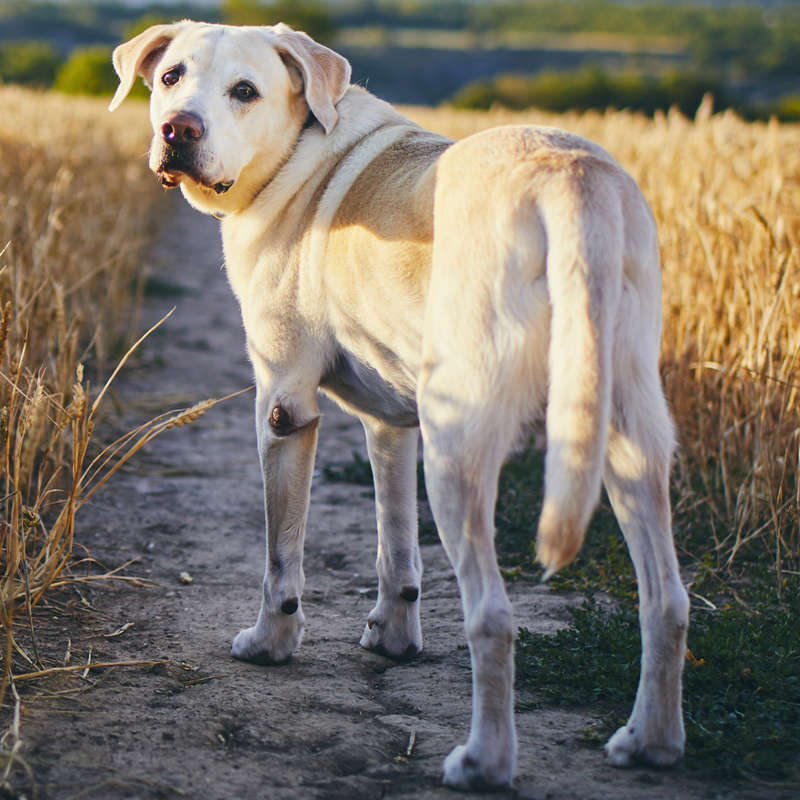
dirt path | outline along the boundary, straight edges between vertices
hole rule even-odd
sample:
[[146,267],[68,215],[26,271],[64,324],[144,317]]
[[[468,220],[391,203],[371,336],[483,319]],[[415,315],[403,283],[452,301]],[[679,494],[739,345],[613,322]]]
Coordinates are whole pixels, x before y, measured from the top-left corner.
[[[170,659],[170,666],[97,672],[78,694],[74,682],[48,684],[25,698],[24,752],[39,779],[39,798],[52,798],[451,798],[458,795],[439,786],[441,762],[451,747],[465,738],[470,711],[470,672],[455,581],[439,544],[424,546],[423,621],[426,650],[420,661],[399,665],[358,648],[357,641],[376,594],[373,499],[360,487],[325,481],[322,466],[364,453],[360,425],[325,403],[306,543],[305,639],[290,665],[266,668],[233,661],[228,654],[232,635],[256,619],[263,555],[263,505],[252,423],[252,394],[219,405],[193,425],[164,434],[81,513],[81,540],[109,567],[138,558],[130,572],[155,580],[155,588],[81,589],[83,600],[69,590],[76,620],[59,618],[49,635],[51,652],[70,643],[76,661],[92,647],[92,659]],[[145,321],[155,320],[174,303],[178,311],[147,343],[116,389],[124,410],[123,429],[164,411],[237,390],[251,382],[238,312],[222,271],[216,221],[198,216],[178,199],[164,208],[169,218],[152,257],[163,295],[146,302]],[[517,794],[527,798],[666,798],[755,797],[763,792],[718,787],[695,780],[681,768],[669,773],[643,769],[616,771],[605,764],[600,750],[581,743],[580,731],[592,722],[591,714],[541,710],[517,713],[520,748]],[[516,583],[509,587],[519,623],[536,630],[552,630],[566,622],[565,599],[540,586]],[[193,582],[181,583],[180,572],[188,572]]]

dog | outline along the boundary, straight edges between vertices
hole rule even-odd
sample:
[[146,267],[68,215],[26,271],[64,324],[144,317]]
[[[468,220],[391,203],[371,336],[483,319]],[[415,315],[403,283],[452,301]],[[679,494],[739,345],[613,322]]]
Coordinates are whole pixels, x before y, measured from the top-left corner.
[[680,690],[689,610],[672,539],[668,482],[675,437],[658,370],[660,334],[660,272],[655,222],[635,182],[600,146],[557,128],[522,126],[498,127],[455,142],[423,129],[362,88],[350,85],[350,65],[342,56],[285,25],[241,28],[186,21],[152,27],[114,50],[113,62],[121,82],[109,109],[119,106],[140,74],[151,89],[150,117],[154,133],[148,162],[165,187],[178,186],[192,207],[220,217],[226,269],[241,311],[255,377],[257,442],[265,489],[267,556],[260,610],[254,626],[237,633],[231,655],[256,663],[284,663],[300,644],[304,626],[302,557],[322,391],[362,421],[374,476],[378,535],[378,595],[359,644],[398,660],[414,657],[423,649],[419,612],[422,568],[417,540],[416,463],[420,430],[427,490],[439,535],[457,576],[472,664],[473,706],[470,734],[444,761],[443,783],[464,789],[508,786],[513,780],[517,749],[513,715],[513,616],[495,556],[493,518],[500,467],[526,424],[543,417],[547,436],[545,497],[537,531],[537,556],[549,576],[576,556],[604,484],[634,561],[639,587],[643,653],[639,687],[630,719],[605,745],[611,764],[672,764],[685,749]]

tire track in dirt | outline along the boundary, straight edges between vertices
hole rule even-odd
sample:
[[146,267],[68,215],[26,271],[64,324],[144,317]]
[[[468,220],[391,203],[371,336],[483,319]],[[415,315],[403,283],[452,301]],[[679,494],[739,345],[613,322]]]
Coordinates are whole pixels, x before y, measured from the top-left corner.
[[[170,431],[152,443],[80,512],[80,539],[99,560],[112,567],[137,557],[129,572],[155,580],[156,587],[80,590],[97,612],[58,622],[48,636],[72,638],[74,651],[93,646],[93,659],[169,659],[173,664],[152,669],[113,670],[95,676],[91,685],[63,694],[41,693],[25,698],[25,754],[39,778],[41,798],[75,798],[451,798],[458,795],[440,786],[441,762],[452,746],[466,739],[470,709],[470,672],[456,583],[439,544],[423,545],[423,658],[399,665],[358,648],[358,638],[376,596],[374,507],[370,493],[359,487],[325,481],[323,467],[365,453],[360,424],[325,402],[306,543],[305,639],[289,665],[265,668],[233,661],[228,653],[233,634],[256,619],[263,562],[263,499],[253,430],[252,393],[218,405],[191,426]],[[165,200],[161,234],[150,252],[155,283],[162,295],[146,299],[143,324],[149,324],[176,304],[176,313],[145,343],[114,389],[125,414],[111,424],[123,431],[164,411],[237,390],[252,382],[239,315],[223,271],[217,224],[176,199]],[[615,770],[605,764],[600,749],[582,744],[580,732],[592,722],[591,714],[546,709],[517,712],[520,757],[515,795],[528,798],[671,798],[750,797],[749,791],[702,784],[684,771]],[[567,622],[566,604],[577,601],[524,582],[509,585],[518,624],[551,632]],[[130,621],[134,625],[115,638],[102,638]],[[190,585],[179,582],[184,570],[193,577]]]

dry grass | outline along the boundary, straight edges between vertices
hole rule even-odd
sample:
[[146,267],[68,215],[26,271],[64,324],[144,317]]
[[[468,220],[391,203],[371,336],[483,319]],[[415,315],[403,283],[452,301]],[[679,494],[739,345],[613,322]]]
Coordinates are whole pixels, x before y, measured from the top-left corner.
[[38,652],[26,653],[15,644],[13,622],[20,609],[30,610],[64,570],[72,554],[76,510],[82,490],[81,480],[96,417],[82,363],[101,366],[125,339],[133,305],[131,299],[150,207],[156,196],[143,159],[148,137],[146,115],[135,106],[110,117],[104,103],[6,88],[0,90],[0,104],[5,109],[0,124],[0,239],[0,487],[2,501],[0,583],[0,621],[4,630],[2,697],[6,689],[13,651],[38,668]]
[[528,122],[563,126],[603,144],[639,182],[657,218],[661,242],[664,326],[662,361],[667,394],[678,426],[680,447],[675,473],[679,540],[696,555],[717,567],[736,566],[744,554],[757,559],[769,558],[776,567],[780,586],[781,569],[796,569],[800,550],[800,485],[797,480],[800,421],[798,410],[800,326],[797,322],[800,295],[800,126],[744,122],[730,114],[713,115],[706,101],[693,122],[675,113],[653,119],[622,112],[553,115],[499,111],[486,113],[420,109],[406,109],[420,123],[457,138],[491,125]]

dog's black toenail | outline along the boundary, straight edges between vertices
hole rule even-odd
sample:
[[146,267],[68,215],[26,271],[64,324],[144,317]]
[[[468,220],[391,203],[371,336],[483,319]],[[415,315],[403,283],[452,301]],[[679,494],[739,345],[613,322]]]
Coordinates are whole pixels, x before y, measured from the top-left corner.
[[419,588],[412,586],[406,586],[402,588],[400,595],[403,599],[408,602],[414,602],[418,599],[419,595]]
[[293,597],[288,599],[283,602],[280,608],[281,612],[287,615],[292,615],[297,611],[299,604],[298,598]]

